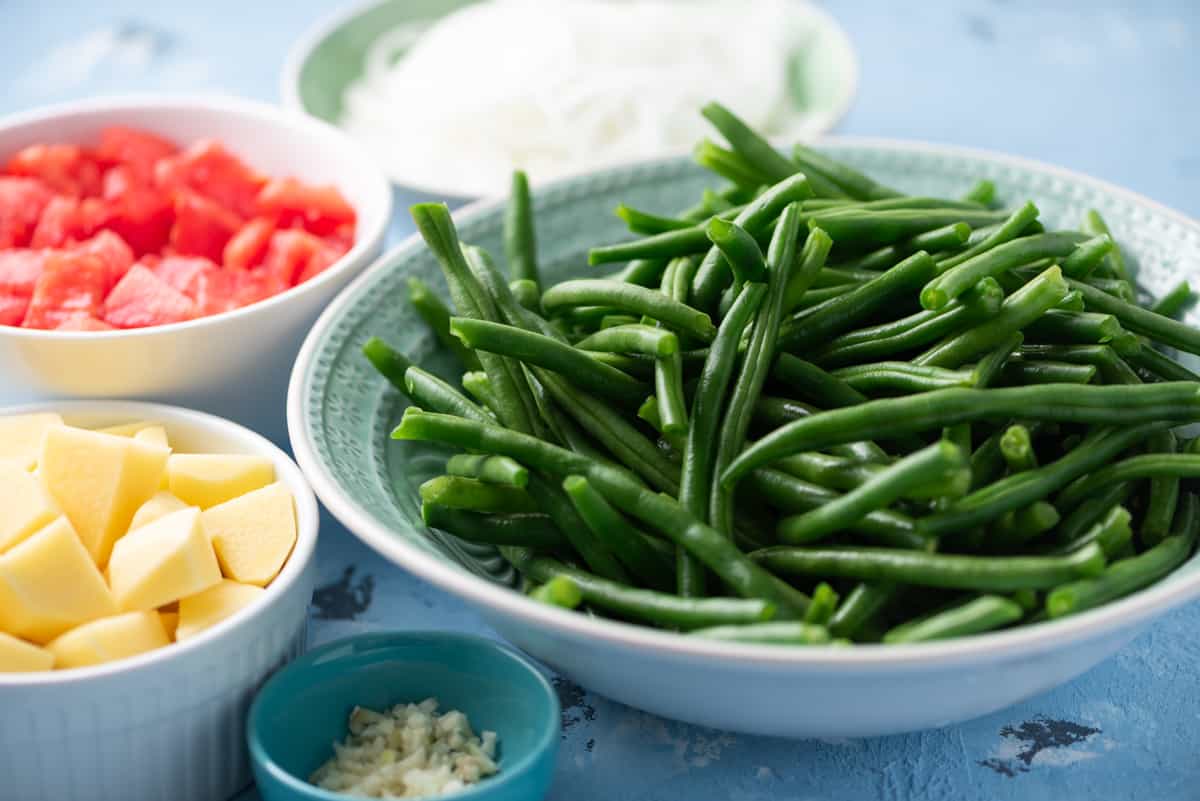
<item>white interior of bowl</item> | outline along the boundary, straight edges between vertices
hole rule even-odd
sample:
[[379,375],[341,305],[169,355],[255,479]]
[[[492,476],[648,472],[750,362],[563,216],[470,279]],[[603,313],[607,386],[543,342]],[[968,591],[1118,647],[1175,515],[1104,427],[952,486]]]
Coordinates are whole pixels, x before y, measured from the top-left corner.
[[255,626],[260,612],[272,604],[298,579],[314,556],[319,522],[316,499],[302,472],[284,452],[259,435],[230,421],[200,412],[161,404],[119,401],[52,401],[3,409],[4,415],[40,412],[59,412],[67,424],[93,428],[145,420],[163,425],[176,452],[244,453],[265,456],[274,464],[277,479],[287,485],[294,498],[297,520],[297,540],[292,552],[278,576],[269,584],[260,600],[188,640],[126,659],[91,667],[39,673],[11,674],[0,672],[0,689],[8,687],[74,684],[95,677],[187,658],[191,654],[215,644],[227,634],[241,628]]

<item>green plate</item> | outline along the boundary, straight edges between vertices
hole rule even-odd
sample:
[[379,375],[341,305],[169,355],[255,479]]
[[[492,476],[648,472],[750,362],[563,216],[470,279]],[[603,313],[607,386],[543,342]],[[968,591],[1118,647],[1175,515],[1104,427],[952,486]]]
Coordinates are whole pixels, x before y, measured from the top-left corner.
[[[405,279],[414,275],[445,291],[445,286],[432,254],[418,238],[411,238],[383,257],[338,298],[317,323],[295,364],[289,399],[289,427],[297,456],[324,503],[356,534],[393,561],[452,590],[469,595],[477,576],[508,585],[515,577],[491,547],[472,546],[422,525],[416,488],[424,479],[442,472],[447,452],[427,444],[391,441],[387,435],[400,419],[408,400],[388,385],[359,354],[364,341],[378,335],[430,369],[453,379],[459,373],[452,356],[440,348],[406,301]],[[958,197],[977,179],[990,178],[996,182],[1000,198],[1011,204],[1030,198],[1037,202],[1046,223],[1074,227],[1089,207],[1102,212],[1134,265],[1144,288],[1158,294],[1200,263],[1200,227],[1193,221],[1141,197],[1094,180],[1043,165],[997,155],[911,143],[841,140],[825,148],[829,153],[862,168],[885,183],[915,193]],[[539,256],[547,282],[606,272],[585,266],[588,247],[629,236],[611,210],[620,202],[665,212],[688,205],[715,180],[683,158],[643,163],[558,182],[535,191]],[[502,202],[477,202],[456,215],[463,241],[479,245],[501,257]]]

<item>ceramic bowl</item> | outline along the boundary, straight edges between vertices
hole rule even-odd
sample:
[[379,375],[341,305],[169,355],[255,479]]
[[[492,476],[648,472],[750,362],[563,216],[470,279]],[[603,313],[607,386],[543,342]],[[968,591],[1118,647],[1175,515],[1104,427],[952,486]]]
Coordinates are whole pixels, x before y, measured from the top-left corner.
[[316,501],[300,470],[286,454],[259,435],[227,420],[174,406],[118,401],[46,402],[1,410],[3,414],[56,411],[70,424],[98,427],[145,419],[161,423],[180,452],[235,452],[266,456],[295,499],[298,537],[291,556],[259,601],[191,639],[124,660],[87,668],[27,674],[0,674],[0,797],[19,801],[217,801],[228,798],[251,781],[244,732],[247,711],[255,691],[268,676],[304,650],[308,606],[314,586],[318,513]]
[[269,680],[254,701],[247,723],[247,736],[259,791],[265,801],[344,801],[349,796],[316,788],[305,780],[332,755],[331,742],[345,738],[347,717],[356,705],[380,711],[399,703],[416,703],[431,697],[439,701],[439,711],[462,710],[477,734],[485,730],[497,732],[499,772],[475,785],[444,797],[458,801],[537,801],[545,795],[551,780],[559,744],[560,707],[555,691],[541,672],[507,645],[476,636],[439,632],[378,632],[342,639],[310,651]]
[[51,107],[0,119],[0,161],[24,146],[41,142],[92,142],[104,127],[118,124],[144,128],[185,144],[203,138],[218,138],[249,164],[271,176],[295,176],[314,183],[336,185],[358,212],[356,241],[349,252],[319,276],[270,299],[226,313],[159,327],[108,332],[63,332],[0,327],[0,404],[47,398],[96,397],[135,397],[187,405],[244,423],[277,440],[283,440],[282,409],[291,362],[311,324],[336,294],[380,253],[393,202],[387,182],[357,145],[331,126],[261,104],[226,98],[184,98],[152,96],[93,100]]
[[[794,648],[716,643],[550,608],[512,591],[518,579],[493,549],[472,546],[422,524],[416,488],[422,480],[443,470],[446,450],[387,438],[408,402],[373,371],[358,350],[367,337],[380,335],[426,366],[453,376],[453,358],[436,344],[407,304],[393,302],[411,275],[445,287],[434,259],[422,241],[413,237],[385,256],[344,293],[318,322],[298,358],[289,396],[289,427],[296,456],[323,502],[345,526],[385,557],[422,578],[473,602],[503,636],[590,689],[635,707],[698,724],[763,734],[799,736],[869,736],[935,727],[983,715],[1070,680],[1117,650],[1154,619],[1200,595],[1200,555],[1162,582],[1121,601],[1062,620],[973,637],[920,645]],[[992,179],[1004,201],[1036,200],[1047,223],[1075,228],[1087,208],[1097,208],[1109,222],[1148,291],[1161,294],[1181,278],[1200,278],[1200,224],[1145,198],[1084,176],[1018,158],[942,146],[876,140],[830,139],[823,148],[886,183],[918,195],[961,196],[978,178]],[[547,185],[535,193],[540,261],[547,283],[591,273],[586,265],[587,247],[629,236],[611,211],[620,201],[652,211],[681,208],[714,182],[685,158],[641,163]],[[456,216],[462,239],[501,254],[503,203],[483,201]]]
[[[336,13],[318,23],[291,48],[282,74],[280,90],[284,105],[337,125],[342,113],[342,98],[347,86],[364,74],[364,54],[380,37],[401,26],[417,34],[448,14],[480,0],[371,0]],[[808,22],[805,44],[796,57],[792,85],[796,107],[805,110],[804,122],[791,133],[797,136],[815,136],[830,130],[847,114],[857,92],[858,64],[851,40],[833,17],[815,4],[797,0],[798,11]],[[420,201],[436,200],[454,207],[474,199],[473,193],[455,185],[430,185],[394,174],[397,204],[401,209]]]

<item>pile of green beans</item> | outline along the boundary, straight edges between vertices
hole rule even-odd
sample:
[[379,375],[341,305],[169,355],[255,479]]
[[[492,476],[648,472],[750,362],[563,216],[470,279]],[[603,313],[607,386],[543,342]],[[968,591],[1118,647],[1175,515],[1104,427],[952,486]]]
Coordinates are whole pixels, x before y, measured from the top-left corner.
[[462,243],[444,204],[419,204],[411,212],[451,288],[449,305],[413,278],[408,298],[437,341],[461,360],[460,375],[433,375],[377,338],[365,343],[364,356],[412,403],[391,436],[453,446],[458,452],[419,488],[425,524],[479,546],[495,546],[523,577],[528,595],[542,603],[724,641],[792,646],[917,643],[976,634],[1076,614],[1144,589],[1190,558],[1200,529],[1200,445],[1176,429],[1200,420],[1200,378],[1165,349],[1200,355],[1200,332],[1176,319],[1195,298],[1186,283],[1147,306],[1108,227],[1093,210],[1076,231],[1052,229],[1028,199],[1001,210],[991,181],[963,187],[962,200],[907,195],[807,147],[782,155],[728,110],[714,103],[702,110],[725,143],[704,140],[694,155],[720,182],[687,209],[616,208],[632,236],[593,248],[589,264],[627,263],[616,273],[548,283],[541,274],[529,181],[517,172],[505,220],[505,274],[481,249]]

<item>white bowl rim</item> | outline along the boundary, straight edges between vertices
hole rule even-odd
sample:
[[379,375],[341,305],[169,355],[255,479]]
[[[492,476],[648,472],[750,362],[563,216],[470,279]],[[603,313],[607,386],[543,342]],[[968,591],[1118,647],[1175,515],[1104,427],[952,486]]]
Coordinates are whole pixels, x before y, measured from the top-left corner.
[[0,409],[3,416],[41,412],[57,412],[66,416],[83,413],[180,425],[199,430],[219,430],[245,441],[255,452],[269,457],[276,466],[283,468],[277,478],[288,486],[294,497],[297,517],[297,539],[292,551],[280,572],[265,589],[264,595],[257,601],[190,639],[127,658],[89,667],[26,673],[0,673],[0,690],[15,687],[60,687],[137,669],[149,669],[190,656],[238,630],[256,625],[265,611],[299,580],[314,557],[318,537],[319,515],[316,499],[302,470],[284,451],[259,434],[241,425],[211,414],[183,407],[149,402],[112,400],[63,400],[34,402]]
[[344,158],[356,163],[355,170],[374,183],[372,204],[380,209],[379,218],[368,228],[362,228],[362,212],[356,208],[356,236],[352,247],[329,267],[310,280],[263,300],[232,310],[176,323],[110,331],[66,331],[0,326],[0,334],[16,339],[65,341],[76,340],[98,341],[149,336],[217,325],[228,320],[263,313],[302,294],[316,291],[359,263],[383,242],[394,212],[391,185],[377,165],[345,132],[311,115],[302,115],[264,103],[216,93],[177,95],[132,92],[48,105],[0,118],[0,136],[16,127],[47,122],[57,117],[129,111],[153,112],[186,109],[221,115],[240,115],[254,117],[270,125],[300,129],[308,139],[328,137],[344,151]]
[[[289,435],[296,458],[323,504],[348,530],[390,561],[444,590],[531,627],[620,647],[650,650],[679,659],[705,659],[711,663],[765,669],[852,670],[858,672],[880,672],[899,668],[917,670],[1006,659],[1052,650],[1134,626],[1200,596],[1200,570],[1174,581],[1163,581],[1120,600],[1077,615],[985,634],[917,644],[863,644],[852,647],[760,645],[707,640],[620,621],[591,617],[546,605],[448,564],[392,534],[339,488],[335,477],[319,459],[305,422],[309,388],[305,382],[322,338],[363,286],[405,254],[423,245],[415,233],[384,254],[348,286],[315,322],[297,357],[289,385],[287,412]],[[1200,222],[1137,193],[1080,173],[1031,159],[980,149],[909,140],[851,136],[830,136],[816,144],[855,149],[890,149],[902,152],[949,155],[1037,171],[1089,186],[1132,203],[1145,205],[1200,234]],[[481,199],[454,212],[458,224],[501,207],[506,199]],[[630,162],[602,173],[661,163],[669,159],[654,158]],[[544,184],[538,189],[551,189],[568,178]]]
[[[323,17],[297,39],[287,53],[280,79],[280,93],[284,107],[315,119],[322,119],[309,112],[300,94],[301,74],[312,52],[335,31],[354,19],[394,0],[363,0]],[[806,139],[818,137],[833,129],[845,118],[857,99],[860,79],[859,56],[852,39],[833,15],[812,0],[798,0],[822,30],[834,40],[834,46],[845,63],[844,88],[837,102],[828,109],[812,115],[806,126]],[[455,188],[433,186],[425,183],[397,180],[388,176],[388,180],[402,189],[427,196],[471,202],[482,196]],[[555,181],[573,179],[598,170],[594,167],[583,167],[563,172]],[[658,154],[650,159],[666,158],[671,154]],[[612,163],[599,169],[606,169],[622,166]]]

